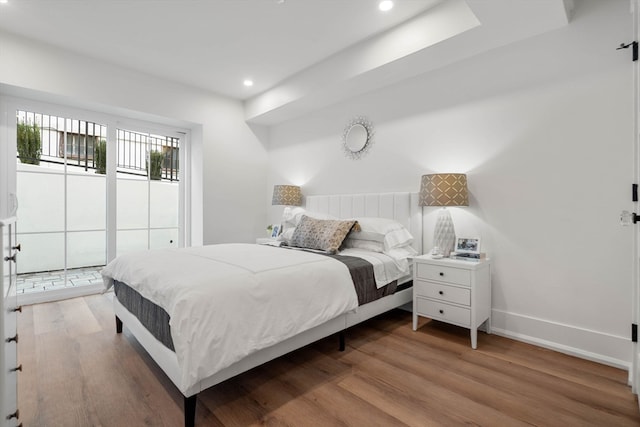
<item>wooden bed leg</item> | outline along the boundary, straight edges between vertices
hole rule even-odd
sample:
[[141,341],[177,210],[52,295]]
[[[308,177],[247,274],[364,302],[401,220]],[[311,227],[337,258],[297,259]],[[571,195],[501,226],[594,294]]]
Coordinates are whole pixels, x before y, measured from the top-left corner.
[[339,332],[339,351],[345,351],[345,332],[344,330]]
[[185,427],[195,427],[195,417],[197,398],[197,394],[189,397],[184,396],[184,413]]
[[116,326],[116,333],[122,333],[123,328],[123,324],[121,320],[117,317],[119,316],[115,316]]

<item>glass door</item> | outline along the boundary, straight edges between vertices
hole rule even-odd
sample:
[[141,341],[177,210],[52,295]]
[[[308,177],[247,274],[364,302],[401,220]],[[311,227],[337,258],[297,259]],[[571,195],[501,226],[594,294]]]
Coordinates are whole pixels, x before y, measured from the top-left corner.
[[[10,167],[0,169],[0,207],[4,213],[17,207],[18,238],[22,245],[21,261],[18,265],[17,291],[20,301],[27,304],[94,292],[102,288],[101,268],[117,255],[130,251],[185,246],[187,207],[184,185],[189,182],[182,164],[188,148],[187,134],[160,125],[60,106],[10,98],[1,101],[0,129],[7,134],[7,140],[16,142],[0,152],[0,163],[7,162]],[[41,291],[53,291],[52,297]]]
[[179,210],[180,203],[179,166],[179,153],[180,139],[179,135],[163,135],[119,129],[117,129],[117,255],[132,251],[151,249],[177,247],[181,246]]
[[17,170],[17,185],[19,226],[18,235],[24,249],[18,269],[19,276],[18,293],[56,290],[89,284],[100,285],[99,269],[106,264],[106,175],[101,163],[101,149],[106,149],[107,126],[90,121],[26,110],[17,110],[16,120]]

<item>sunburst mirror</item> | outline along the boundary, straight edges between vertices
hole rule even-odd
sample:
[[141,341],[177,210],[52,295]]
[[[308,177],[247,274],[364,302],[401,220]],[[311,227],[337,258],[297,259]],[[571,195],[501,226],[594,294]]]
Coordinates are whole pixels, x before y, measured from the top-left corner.
[[355,160],[359,159],[368,152],[373,142],[373,127],[370,121],[365,117],[356,117],[349,122],[345,128],[342,137],[342,145],[345,156]]

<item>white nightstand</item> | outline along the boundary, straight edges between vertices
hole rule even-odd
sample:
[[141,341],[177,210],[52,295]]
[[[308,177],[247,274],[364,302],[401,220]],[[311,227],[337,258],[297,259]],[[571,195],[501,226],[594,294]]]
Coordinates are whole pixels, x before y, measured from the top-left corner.
[[491,261],[487,259],[479,261],[454,260],[446,258],[440,259],[433,259],[428,255],[413,257],[413,330],[417,330],[418,316],[422,316],[471,329],[471,345],[474,350],[477,346],[477,328],[486,321],[486,332],[491,334]]
[[264,238],[256,238],[256,243],[259,244],[269,244],[276,241],[277,240],[275,238],[267,237]]

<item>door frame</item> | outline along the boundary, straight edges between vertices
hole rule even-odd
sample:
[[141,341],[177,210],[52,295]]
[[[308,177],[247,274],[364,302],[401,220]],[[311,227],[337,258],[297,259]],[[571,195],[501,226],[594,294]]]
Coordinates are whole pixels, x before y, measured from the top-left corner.
[[[632,62],[633,94],[633,157],[634,183],[640,183],[640,68],[637,60]],[[632,324],[638,325],[640,318],[640,250],[638,246],[640,243],[640,227],[634,227],[633,234],[632,254],[633,258],[632,285]],[[629,375],[633,394],[638,394],[640,386],[640,349],[637,342],[632,342],[631,369]],[[633,23],[633,30],[632,39],[638,42],[640,34],[639,30],[640,16],[640,5],[639,0],[630,0],[630,5]],[[633,211],[638,212],[639,202],[633,202]],[[637,401],[640,409],[640,400]]]

